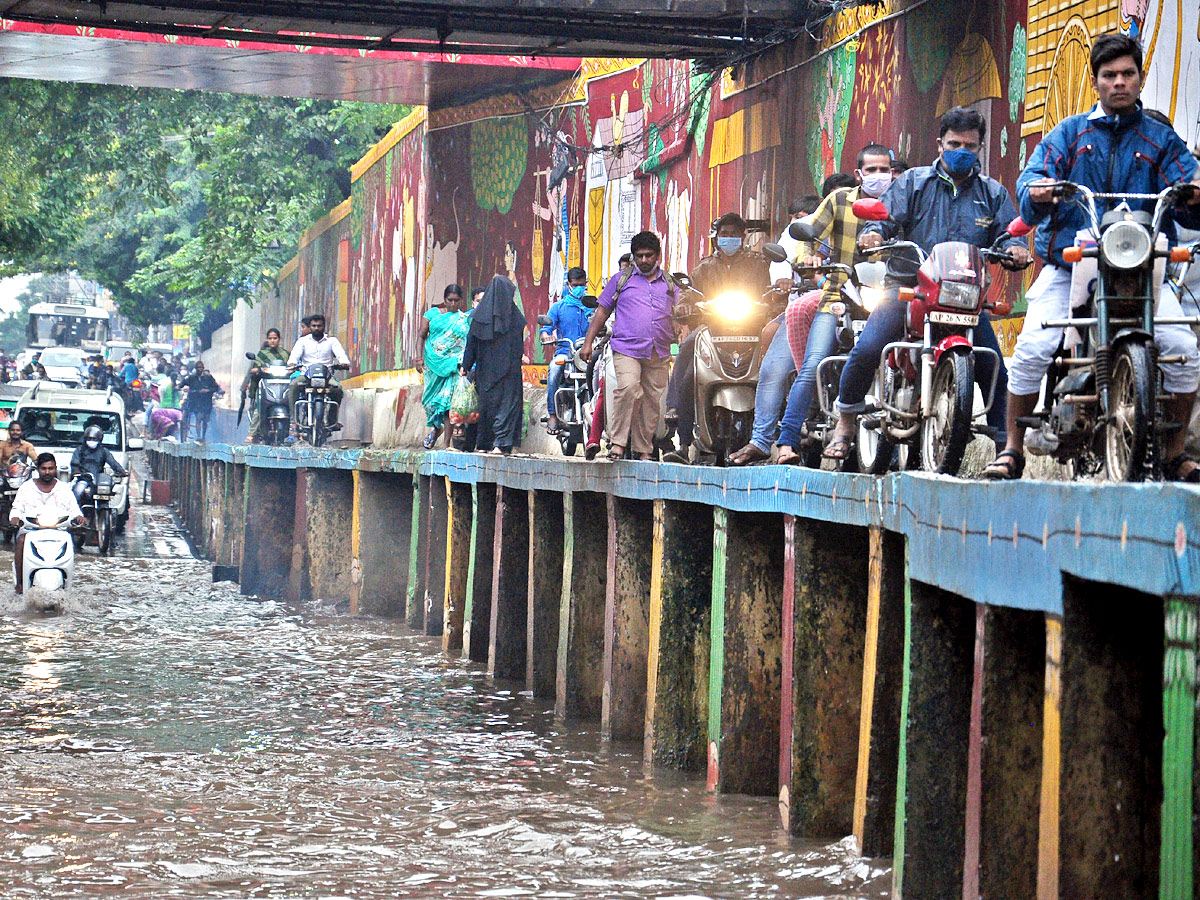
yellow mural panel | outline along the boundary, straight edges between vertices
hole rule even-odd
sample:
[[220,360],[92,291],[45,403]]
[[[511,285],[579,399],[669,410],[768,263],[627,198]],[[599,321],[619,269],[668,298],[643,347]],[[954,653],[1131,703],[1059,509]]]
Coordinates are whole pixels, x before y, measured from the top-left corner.
[[601,186],[590,190],[588,196],[587,222],[589,239],[588,244],[588,259],[586,268],[588,275],[590,292],[598,295],[603,288],[604,268],[604,223],[605,187]]
[[1031,0],[1028,9],[1028,46],[1026,107],[1021,133],[1023,137],[1048,131],[1064,117],[1085,111],[1096,101],[1091,87],[1089,59],[1092,40],[1097,35],[1118,30],[1120,23],[1120,0]]
[[739,159],[745,152],[745,110],[741,109],[727,117],[714,121],[709,166],[711,168]]
[[754,153],[770,147],[779,146],[782,141],[780,129],[780,119],[776,101],[772,99],[752,105],[749,110],[749,128],[747,153]]
[[937,108],[937,115],[940,116],[953,107],[970,105],[985,99],[995,99],[1002,96],[1002,89],[995,57],[988,41],[982,35],[971,33],[954,50],[948,63]]

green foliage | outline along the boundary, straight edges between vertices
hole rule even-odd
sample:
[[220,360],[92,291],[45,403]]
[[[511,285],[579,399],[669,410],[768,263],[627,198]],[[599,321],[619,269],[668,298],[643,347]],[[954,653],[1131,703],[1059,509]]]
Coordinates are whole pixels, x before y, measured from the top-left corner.
[[0,144],[0,273],[76,270],[110,288],[122,313],[140,326],[182,320],[198,325],[214,310],[228,310],[237,297],[249,297],[293,254],[302,230],[350,193],[349,167],[407,111],[404,107],[0,79],[0,113],[6,123]]

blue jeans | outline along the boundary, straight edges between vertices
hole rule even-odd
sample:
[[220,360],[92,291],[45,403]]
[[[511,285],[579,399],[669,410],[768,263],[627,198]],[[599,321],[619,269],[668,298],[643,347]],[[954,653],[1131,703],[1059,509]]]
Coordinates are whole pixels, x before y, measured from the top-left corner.
[[818,313],[814,318],[809,332],[804,359],[789,393],[786,411],[783,417],[779,442],[781,446],[795,447],[800,440],[802,427],[808,416],[815,392],[817,370],[821,362],[833,353],[837,345],[838,318],[829,313]]
[[764,452],[768,452],[776,437],[781,410],[784,400],[784,386],[789,376],[796,371],[788,340],[786,327],[781,323],[762,359],[756,391],[754,424],[750,442]]
[[548,367],[547,378],[547,411],[549,416],[556,416],[555,395],[561,384],[563,370],[566,363],[559,363],[551,362]]
[[[864,398],[873,381],[885,344],[903,339],[905,328],[906,303],[890,298],[881,301],[873,312],[853,349],[843,370],[836,408],[841,413],[862,413],[865,409]],[[987,422],[996,432],[994,440],[1002,446],[1005,436],[1005,420],[1008,378],[999,345],[986,310],[974,332],[974,345],[994,350],[1000,359],[994,401],[987,415]],[[993,362],[989,355],[978,355],[975,370],[976,381],[985,392],[992,379]]]

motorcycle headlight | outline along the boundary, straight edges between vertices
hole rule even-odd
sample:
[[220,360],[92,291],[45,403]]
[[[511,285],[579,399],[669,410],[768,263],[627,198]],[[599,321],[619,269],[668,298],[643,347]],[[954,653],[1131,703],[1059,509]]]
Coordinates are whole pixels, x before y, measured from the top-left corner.
[[1102,235],[1099,243],[1104,259],[1114,268],[1131,269],[1138,268],[1146,262],[1152,250],[1152,243],[1149,231],[1139,223],[1130,221],[1122,221],[1112,224]]
[[745,294],[738,292],[728,292],[721,295],[714,301],[717,314],[723,319],[730,322],[740,322],[749,316],[753,308],[751,300]]
[[980,285],[959,282],[946,281],[941,284],[938,300],[938,305],[964,309],[976,309],[979,303],[980,293]]
[[325,385],[325,378],[311,378],[310,381],[311,386],[317,388],[323,388]]
[[860,290],[860,298],[864,309],[871,313],[884,297],[885,293],[884,289],[873,287],[862,287]]

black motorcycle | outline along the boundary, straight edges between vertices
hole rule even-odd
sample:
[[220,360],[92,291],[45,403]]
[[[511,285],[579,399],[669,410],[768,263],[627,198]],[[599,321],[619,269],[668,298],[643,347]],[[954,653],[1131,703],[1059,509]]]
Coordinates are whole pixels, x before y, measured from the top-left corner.
[[117,524],[117,514],[112,505],[115,498],[117,477],[104,471],[98,475],[82,471],[76,478],[76,487],[82,482],[83,490],[76,490],[76,496],[86,521],[85,526],[74,534],[77,550],[87,543],[95,542],[101,556],[107,556],[110,551],[112,536]]
[[[585,444],[592,417],[593,405],[593,392],[589,374],[589,364],[580,358],[579,352],[584,339],[580,339],[570,344],[566,341],[542,341],[543,346],[555,349],[554,358],[563,358],[562,380],[555,394],[555,401],[558,423],[557,439],[564,455],[570,457],[575,455],[579,447]],[[538,324],[544,326],[553,325],[552,319],[544,315],[538,317]]]
[[342,429],[338,419],[340,403],[332,397],[333,369],[349,369],[344,365],[328,366],[319,362],[307,366],[303,372],[307,382],[301,389],[295,405],[296,424],[308,442],[315,447],[322,446],[331,434]]

